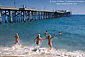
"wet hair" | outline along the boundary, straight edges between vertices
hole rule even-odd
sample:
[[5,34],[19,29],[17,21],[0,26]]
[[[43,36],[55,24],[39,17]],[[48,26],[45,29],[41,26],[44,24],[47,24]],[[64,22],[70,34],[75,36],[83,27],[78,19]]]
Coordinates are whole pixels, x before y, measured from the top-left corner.
[[18,37],[18,33],[16,33],[17,38]]
[[48,37],[49,39],[51,35],[49,33]]
[[15,34],[18,35],[18,33]]
[[47,33],[47,30],[46,31]]
[[40,35],[39,33],[37,37],[41,36]]
[[61,33],[60,31],[59,33]]

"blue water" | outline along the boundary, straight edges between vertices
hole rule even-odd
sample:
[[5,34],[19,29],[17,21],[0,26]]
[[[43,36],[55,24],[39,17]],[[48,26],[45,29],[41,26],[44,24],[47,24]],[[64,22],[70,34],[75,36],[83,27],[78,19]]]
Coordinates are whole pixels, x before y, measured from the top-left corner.
[[[9,47],[13,46],[13,45],[15,42],[15,38],[12,37],[15,36],[16,33],[19,33],[20,41],[21,39],[20,43],[24,46],[32,46],[36,44],[33,44],[33,41],[35,37],[39,34],[41,34],[41,38],[45,38],[44,34],[46,30],[48,30],[48,34],[51,34],[53,36],[56,32],[56,37],[52,39],[53,48],[60,49],[64,49],[72,51],[77,50],[85,51],[85,15],[74,15],[71,17],[64,17],[55,19],[43,20],[39,20],[41,21],[37,20],[35,23],[35,21],[23,23],[24,22],[20,23],[14,23],[10,24],[12,23],[4,24],[0,24],[0,46],[4,46],[4,47],[8,46]],[[43,40],[45,41],[41,42],[41,47],[49,47],[48,44],[47,40]],[[60,36],[57,34],[60,32],[64,33]]]

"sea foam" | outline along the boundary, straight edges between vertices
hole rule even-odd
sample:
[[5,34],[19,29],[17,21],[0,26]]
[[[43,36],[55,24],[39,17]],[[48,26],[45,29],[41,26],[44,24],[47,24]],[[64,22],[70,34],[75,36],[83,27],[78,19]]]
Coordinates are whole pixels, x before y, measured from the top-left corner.
[[24,46],[18,46],[18,45],[14,47],[0,47],[0,57],[7,56],[11,56],[9,57],[14,56],[16,56],[21,57],[19,56],[28,57],[85,57],[85,52],[81,51],[76,50],[78,51],[68,51],[65,49],[57,49],[57,50],[54,48],[50,50],[48,50],[45,48],[39,48],[38,46],[34,47],[30,47],[26,46],[22,47]]

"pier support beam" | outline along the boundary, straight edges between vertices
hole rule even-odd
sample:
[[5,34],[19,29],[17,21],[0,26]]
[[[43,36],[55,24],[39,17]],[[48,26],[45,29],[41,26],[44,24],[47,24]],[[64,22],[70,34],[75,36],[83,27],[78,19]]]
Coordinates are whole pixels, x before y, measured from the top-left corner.
[[0,9],[0,24],[2,24],[2,15],[1,17],[2,11]]
[[41,12],[41,19],[43,19],[43,12]]
[[49,11],[49,19],[51,19],[51,13]]
[[25,11],[23,11],[23,21],[26,22],[26,18]]
[[5,23],[7,23],[7,14],[5,9]]
[[54,18],[54,13],[50,13],[52,14],[52,18]]
[[17,14],[16,16],[17,18],[16,17],[17,21],[18,23],[18,16],[19,18],[18,13],[18,11],[16,12]]
[[21,12],[19,10],[19,24],[21,21],[20,20],[20,16]]
[[44,20],[45,18],[45,11],[44,13]]
[[32,13],[34,12],[30,11],[30,23],[33,19],[33,14]]
[[35,12],[35,22],[37,18],[37,12]]
[[38,12],[39,18],[40,21],[40,12]]
[[44,19],[46,19],[46,12],[44,12]]
[[46,14],[48,20],[48,11]]
[[23,20],[22,21],[23,17],[22,19],[23,14],[22,16],[22,10],[21,13],[21,23]]
[[12,23],[12,14],[10,10],[9,11],[9,22]]
[[16,11],[14,11],[14,13],[13,22],[16,23]]
[[27,11],[27,21],[29,21],[29,11]]

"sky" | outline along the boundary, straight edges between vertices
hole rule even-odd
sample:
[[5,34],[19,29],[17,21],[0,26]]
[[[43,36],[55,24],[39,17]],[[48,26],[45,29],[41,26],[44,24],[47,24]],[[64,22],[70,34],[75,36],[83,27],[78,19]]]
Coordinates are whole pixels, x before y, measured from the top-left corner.
[[[85,14],[85,0],[15,0],[15,5],[19,8],[23,7],[24,4],[27,8],[33,8],[41,10],[51,10],[49,11],[58,10],[65,10],[72,11],[72,14]],[[14,4],[14,0],[0,0],[0,6],[9,7],[15,7]]]

